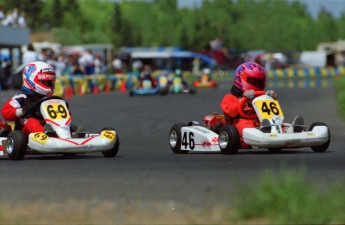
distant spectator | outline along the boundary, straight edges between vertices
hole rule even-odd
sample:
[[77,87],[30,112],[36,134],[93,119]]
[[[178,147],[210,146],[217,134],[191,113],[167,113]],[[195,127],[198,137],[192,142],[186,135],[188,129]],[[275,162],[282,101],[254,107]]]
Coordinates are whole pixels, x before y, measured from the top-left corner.
[[217,37],[213,40],[210,41],[210,46],[212,50],[221,50],[223,47],[223,43],[222,38],[218,36],[219,37]]
[[104,65],[101,59],[101,56],[99,55],[95,55],[94,64],[94,68],[95,74],[102,74],[104,71]]
[[10,11],[6,13],[6,17],[5,18],[2,22],[3,25],[6,26],[13,26],[15,25],[12,17],[12,13]]
[[200,73],[200,71],[201,61],[199,57],[195,57],[193,61],[192,62],[193,67],[192,69],[192,73],[196,75]]
[[5,12],[1,6],[0,9],[0,25],[7,26],[24,28],[27,26],[24,12],[19,13],[19,12],[18,8],[15,8],[12,10]]
[[94,57],[91,50],[88,50],[84,52],[79,59],[80,69],[84,71],[84,74],[93,74],[95,73],[94,68]]
[[25,12],[21,12],[18,18],[17,22],[19,27],[22,28],[26,28],[27,24],[26,23],[25,14],[26,16]]
[[62,58],[57,56],[54,52],[51,57],[47,60],[47,63],[51,65],[55,70],[56,76],[58,77],[62,75],[65,68],[65,63]]
[[8,59],[2,63],[3,71],[3,75],[2,80],[3,84],[3,89],[10,89],[12,85],[12,75],[11,77],[13,67],[12,62]]
[[224,47],[223,43],[223,39],[219,36],[217,37],[213,40],[210,41],[210,44],[211,50],[220,51],[222,52],[223,57],[230,59],[231,57],[229,51],[226,47]]
[[123,72],[123,65],[121,59],[117,56],[116,56],[112,63],[112,65],[114,69],[115,74],[119,74]]
[[27,48],[27,50],[23,53],[22,60],[23,64],[27,65],[28,64],[30,63],[38,60],[38,55],[35,51],[33,46],[32,43],[30,43]]
[[132,72],[136,73],[140,73],[141,70],[143,66],[143,63],[138,59],[136,60],[132,63]]
[[0,23],[1,25],[4,19],[5,19],[5,15],[2,7],[0,7]]
[[73,65],[73,69],[71,74],[76,75],[83,75],[84,73],[80,67],[79,63],[74,63]]
[[19,17],[18,11],[19,13],[18,8],[14,8],[11,12],[12,19],[12,23],[15,27],[17,25],[18,15]]
[[45,48],[42,48],[39,55],[38,56],[38,60],[40,61],[47,62],[47,61],[49,58],[49,49]]
[[65,58],[64,62],[65,60],[65,67],[63,72],[62,73],[62,74],[69,75],[73,73],[74,65],[73,67],[74,63],[74,60],[73,55],[69,55]]

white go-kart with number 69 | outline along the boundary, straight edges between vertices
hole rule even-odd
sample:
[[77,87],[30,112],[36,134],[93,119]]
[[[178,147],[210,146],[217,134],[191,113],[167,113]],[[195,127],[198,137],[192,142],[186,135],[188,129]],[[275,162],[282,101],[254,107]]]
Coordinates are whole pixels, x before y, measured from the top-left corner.
[[[169,135],[169,143],[171,148],[174,153],[186,153],[194,151],[199,152],[221,152],[225,154],[235,154],[241,149],[265,148],[272,152],[278,152],[283,149],[294,148],[311,147],[314,152],[323,152],[327,150],[329,146],[331,137],[328,127],[325,123],[319,122],[312,123],[309,129],[306,129],[303,119],[297,115],[291,124],[284,122],[284,116],[278,101],[267,95],[262,91],[256,91],[254,100],[250,100],[245,97],[241,98],[238,110],[241,117],[237,119],[250,119],[257,120],[258,126],[253,128],[244,128],[242,137],[234,125],[236,119],[232,120],[233,124],[225,119],[224,115],[219,115],[215,113],[205,116],[203,126],[194,121],[187,124],[176,124],[172,126]],[[254,110],[247,110],[249,108]]]
[[36,103],[32,113],[35,117],[43,118],[45,122],[45,132],[35,132],[26,137],[21,130],[15,128],[6,135],[6,137],[0,137],[0,156],[8,155],[9,158],[15,160],[23,160],[26,154],[34,153],[43,154],[63,154],[67,156],[84,153],[97,152],[102,152],[104,157],[114,157],[117,155],[119,148],[119,137],[114,128],[103,128],[100,134],[93,133],[89,133],[84,130],[78,130],[76,126],[71,125],[71,118],[65,100],[57,96],[50,96],[42,99]]

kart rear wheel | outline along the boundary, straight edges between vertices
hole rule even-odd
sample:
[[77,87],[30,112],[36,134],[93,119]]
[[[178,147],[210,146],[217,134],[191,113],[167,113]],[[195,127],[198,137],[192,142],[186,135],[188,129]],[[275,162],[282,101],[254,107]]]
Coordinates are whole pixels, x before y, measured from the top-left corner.
[[6,148],[9,158],[13,160],[23,160],[25,156],[26,152],[27,144],[27,138],[23,133],[23,132],[19,130],[15,130],[11,132],[10,132],[7,138],[7,146]]
[[219,146],[221,150],[222,153],[227,155],[232,154],[236,154],[238,151],[240,147],[240,136],[238,131],[237,128],[231,125],[227,125],[222,127],[219,133]]
[[[331,139],[331,137],[329,129],[328,130],[328,141],[325,143],[319,146],[313,146],[311,147],[314,152],[324,152],[328,149]],[[321,122],[315,122],[313,123],[312,123],[309,129],[310,132],[315,126],[326,126],[328,129],[328,127],[325,123]]]
[[[114,145],[112,149],[105,151],[102,152],[103,156],[107,158],[111,158],[116,156],[118,152],[120,143],[119,136],[117,132],[116,134],[116,140]],[[114,128],[110,127],[108,128],[103,128],[102,131],[107,130],[112,130],[116,132]]]
[[272,153],[277,153],[282,151],[282,148],[268,148],[268,151]]
[[174,153],[179,154],[187,153],[190,151],[186,150],[181,150],[181,130],[182,127],[187,126],[186,124],[176,124],[174,125],[173,125],[169,133],[169,143],[171,148]]

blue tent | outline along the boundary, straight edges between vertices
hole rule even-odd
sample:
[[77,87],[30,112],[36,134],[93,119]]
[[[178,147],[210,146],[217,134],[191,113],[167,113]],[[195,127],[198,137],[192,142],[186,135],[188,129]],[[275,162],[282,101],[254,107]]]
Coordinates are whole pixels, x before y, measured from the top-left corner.
[[164,59],[174,58],[177,59],[191,59],[198,58],[202,61],[207,64],[208,67],[212,68],[217,65],[217,62],[213,59],[205,55],[198,53],[190,51],[184,50],[178,47],[128,47],[124,47],[120,49],[120,53],[125,53],[130,54],[131,59],[159,59],[157,58]]

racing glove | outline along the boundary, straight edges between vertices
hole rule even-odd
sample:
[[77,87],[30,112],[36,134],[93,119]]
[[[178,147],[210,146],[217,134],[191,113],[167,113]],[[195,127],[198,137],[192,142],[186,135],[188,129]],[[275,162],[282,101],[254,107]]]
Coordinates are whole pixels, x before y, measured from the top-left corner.
[[249,99],[253,99],[255,97],[254,90],[246,90],[245,92],[244,90],[243,96],[247,97]]
[[266,92],[266,96],[267,95],[275,99],[277,96],[276,92],[273,90],[269,90]]
[[23,113],[23,117],[28,117],[28,116],[33,114],[34,112],[35,114],[35,110],[37,110],[36,104],[31,102],[26,102],[25,106],[22,109]]

